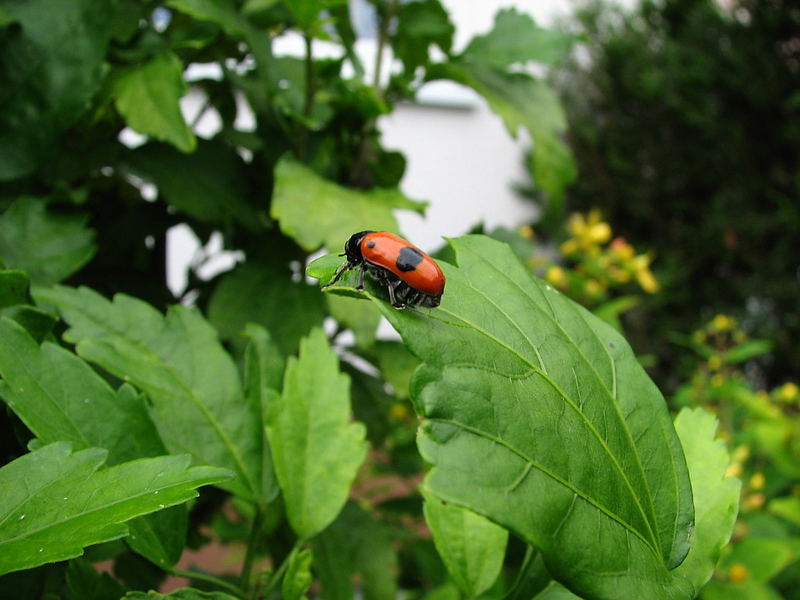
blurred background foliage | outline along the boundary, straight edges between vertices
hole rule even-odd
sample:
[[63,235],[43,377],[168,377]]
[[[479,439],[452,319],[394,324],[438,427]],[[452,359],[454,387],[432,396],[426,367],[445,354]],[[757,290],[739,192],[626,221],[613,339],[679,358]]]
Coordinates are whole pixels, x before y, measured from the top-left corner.
[[[746,482],[739,526],[704,598],[800,598],[800,449],[797,339],[800,332],[800,7],[792,0],[646,0],[629,12],[605,2],[583,2],[563,34],[541,29],[517,10],[501,11],[491,32],[475,38],[459,53],[452,49],[454,27],[440,2],[375,0],[379,47],[391,48],[399,62],[390,75],[360,63],[345,1],[77,0],[52,9],[46,0],[6,0],[0,6],[0,256],[8,266],[26,270],[33,285],[87,285],[107,295],[123,291],[161,308],[177,301],[201,307],[234,353],[242,354],[244,325],[250,320],[265,325],[286,355],[296,352],[299,338],[328,318],[352,383],[354,413],[366,423],[373,450],[344,513],[321,543],[344,548],[353,532],[374,544],[373,552],[351,553],[352,570],[361,572],[367,598],[391,597],[397,588],[437,590],[440,598],[458,597],[422,525],[416,484],[424,468],[414,446],[415,419],[408,400],[408,383],[417,361],[396,341],[375,339],[379,315],[365,303],[321,294],[301,276],[308,256],[323,247],[336,251],[350,233],[367,228],[397,230],[394,209],[424,211],[425,204],[400,193],[406,158],[381,145],[379,118],[431,80],[446,78],[471,87],[483,96],[513,134],[524,127],[533,139],[530,194],[543,209],[540,222],[490,234],[509,243],[535,272],[624,332],[674,407],[702,404],[715,410],[737,457],[732,467]],[[219,509],[227,498],[211,493],[193,511],[189,545],[240,540],[246,535],[247,507]],[[167,232],[176,224],[189,227],[203,245],[186,269],[188,286],[174,294],[167,286]],[[0,299],[0,309],[43,339],[54,324],[27,301],[25,280],[13,281],[19,293]],[[119,580],[138,586],[157,585],[164,575],[119,545],[97,558],[117,557]],[[23,453],[28,434],[11,413],[0,413],[2,462]],[[243,257],[234,269],[209,277],[203,274],[214,258],[211,239]],[[300,32],[306,55],[274,56],[269,40],[288,31]],[[222,126],[209,140],[195,135],[196,123],[213,113]],[[551,87],[518,66],[531,61],[551,67]],[[311,50],[321,39],[341,47],[339,58],[313,57]],[[202,98],[196,113],[184,118],[178,101],[189,91]],[[272,552],[280,553],[286,528],[278,514],[271,528]],[[216,64],[216,70],[187,79],[187,64]],[[244,128],[237,119],[242,102],[253,110],[254,126]],[[512,539],[507,561],[519,565],[524,548]],[[144,137],[133,145],[121,141],[130,128]],[[349,579],[330,572],[328,585],[350,585]],[[502,595],[503,579],[490,594]]]
[[644,0],[636,10],[626,11],[602,2],[583,3],[571,25],[586,41],[555,77],[568,116],[570,142],[581,174],[569,191],[567,206],[576,211],[600,207],[605,217],[634,245],[642,245],[654,253],[656,274],[664,289],[630,315],[628,332],[636,348],[658,358],[651,372],[667,390],[675,390],[688,375],[669,341],[671,331],[692,331],[720,312],[736,316],[744,330],[773,340],[774,352],[760,356],[748,373],[764,385],[776,385],[800,372],[800,356],[795,347],[800,335],[800,244],[800,36],[800,8],[796,2],[783,0]]

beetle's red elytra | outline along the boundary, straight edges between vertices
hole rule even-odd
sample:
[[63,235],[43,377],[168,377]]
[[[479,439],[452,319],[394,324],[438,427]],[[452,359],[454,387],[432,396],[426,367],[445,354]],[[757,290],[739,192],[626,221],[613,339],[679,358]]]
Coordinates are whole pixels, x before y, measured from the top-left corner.
[[347,261],[338,268],[332,280],[321,288],[326,289],[335,283],[345,271],[359,267],[360,273],[357,289],[363,289],[364,275],[368,273],[387,288],[392,306],[400,308],[410,305],[428,307],[435,307],[439,305],[445,286],[445,277],[439,265],[428,255],[397,235],[383,231],[362,231],[351,236],[345,245],[343,256],[347,256]]

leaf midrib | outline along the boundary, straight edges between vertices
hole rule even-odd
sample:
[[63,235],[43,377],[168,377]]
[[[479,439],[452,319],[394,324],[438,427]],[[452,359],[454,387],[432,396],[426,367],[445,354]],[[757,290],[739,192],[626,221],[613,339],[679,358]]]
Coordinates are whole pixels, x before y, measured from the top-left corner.
[[[166,362],[141,343],[131,338],[124,332],[103,320],[97,320],[90,317],[89,322],[98,323],[107,330],[125,340],[145,355],[147,359],[164,365],[165,369],[178,383],[180,388],[184,389],[190,401],[198,407],[222,441],[233,458],[238,471],[246,482],[247,487],[253,496],[257,496],[253,483],[238,451],[220,425],[194,391],[174,370],[173,366]],[[102,301],[113,308],[117,308],[114,303],[102,297]],[[92,341],[92,336],[87,335],[78,342]],[[82,314],[86,314],[79,308],[72,308]],[[165,321],[166,317],[159,314],[160,318]],[[69,330],[75,330],[77,327],[71,326]],[[98,341],[104,338],[93,338]]]
[[[60,526],[64,524],[116,506],[128,502],[132,502],[157,492],[183,487],[188,484],[192,486],[186,492],[197,495],[196,488],[208,483],[201,480],[194,486],[194,479],[150,489],[117,501],[104,504],[97,507],[66,518],[56,523],[52,522],[32,530],[26,530],[20,535],[0,541],[0,546],[21,540],[48,529]],[[111,525],[119,525],[138,517],[157,512],[157,509],[133,515],[122,520],[103,524],[102,528]],[[180,504],[186,500],[164,505],[164,509]],[[63,483],[63,480],[56,480],[51,484],[39,489],[45,489],[55,483]],[[94,489],[91,494],[96,493],[98,489]],[[36,497],[31,496],[26,502]],[[97,474],[96,470],[90,477]]]
[[[576,350],[586,366],[593,372],[597,381],[606,392],[621,425],[630,446],[634,450],[633,454],[641,475],[642,482],[647,492],[645,500],[648,504],[654,522],[648,519],[638,495],[634,491],[628,479],[613,455],[609,454],[625,480],[650,530],[656,548],[661,548],[660,533],[657,526],[656,513],[651,492],[637,448],[627,422],[620,412],[615,393],[608,389],[599,373],[580,347],[563,327],[555,317],[555,311],[547,294],[535,280],[531,279],[539,294],[549,308],[550,312],[543,310],[536,301],[520,283],[505,272],[500,270],[483,256],[465,245],[460,247],[458,251],[467,251],[512,284],[525,296],[531,300],[532,305],[554,325]],[[616,363],[595,329],[586,322],[585,315],[579,310],[572,309],[572,313],[582,320],[608,358],[613,372],[613,388],[616,393]],[[515,321],[480,290],[475,288],[505,316],[509,323],[516,327]],[[539,356],[539,354],[531,340],[517,327],[519,332]],[[592,426],[592,430],[597,435],[604,447],[608,450],[603,440]],[[546,290],[555,292],[554,288],[547,286]],[[675,544],[671,541],[670,546]]]
[[[593,424],[558,385],[550,378],[548,374],[514,349],[484,329],[446,309],[440,307],[438,310],[466,323],[475,330],[516,356],[534,372],[539,374],[564,400],[579,416],[584,422],[588,430],[594,435],[625,483],[630,492],[631,497],[642,516],[652,538],[648,544],[653,544],[653,548],[660,548],[653,528],[628,478],[603,438],[595,428]],[[496,307],[509,321],[513,323],[509,316],[489,298],[479,290],[475,290]],[[523,334],[530,345],[531,340]],[[431,318],[437,318],[435,314],[431,313]]]
[[[582,491],[558,475],[507,443],[501,438],[492,435],[487,432],[452,419],[428,418],[427,422],[441,423],[460,428],[473,434],[493,442],[505,448],[510,452],[518,456],[530,466],[538,470],[566,488],[573,492],[574,496],[578,496],[613,520],[621,524],[624,528],[632,533],[642,541],[660,560],[660,556],[654,546],[635,528],[591,496]],[[518,485],[521,481],[514,483]]]

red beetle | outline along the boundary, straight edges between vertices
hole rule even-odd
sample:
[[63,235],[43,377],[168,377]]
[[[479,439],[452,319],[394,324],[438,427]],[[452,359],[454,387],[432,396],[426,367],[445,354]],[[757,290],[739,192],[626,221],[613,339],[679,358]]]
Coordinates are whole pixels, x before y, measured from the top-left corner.
[[429,256],[402,238],[389,232],[362,231],[351,236],[345,245],[343,256],[347,256],[347,262],[338,268],[332,280],[320,289],[326,289],[335,283],[346,270],[360,267],[360,275],[357,289],[363,289],[364,274],[368,273],[387,288],[392,306],[402,308],[408,305],[435,307],[439,305],[445,284],[445,276],[436,262]]

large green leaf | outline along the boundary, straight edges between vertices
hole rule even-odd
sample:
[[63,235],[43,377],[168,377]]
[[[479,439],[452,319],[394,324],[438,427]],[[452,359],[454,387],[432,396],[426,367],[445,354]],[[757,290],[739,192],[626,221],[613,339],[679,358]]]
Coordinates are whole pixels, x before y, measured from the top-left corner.
[[27,272],[33,284],[47,285],[59,282],[78,270],[90,260],[96,251],[94,231],[85,227],[89,215],[81,214],[58,214],[48,210],[44,201],[33,198],[20,198],[0,216],[0,257],[7,265]]
[[445,503],[423,489],[425,498],[424,509],[425,518],[430,528],[437,549],[451,575],[463,593],[469,598],[473,598],[485,591],[495,582],[502,568],[508,536],[508,532],[484,517],[458,505]]
[[307,251],[313,251],[323,245],[332,250],[339,250],[353,233],[369,229],[397,231],[397,222],[392,213],[393,209],[404,209],[422,212],[427,204],[410,200],[397,189],[375,189],[367,192],[343,187],[322,178],[306,167],[290,159],[282,159],[276,167],[271,212],[272,217],[278,220],[282,231],[294,239]]
[[575,41],[575,36],[561,31],[544,29],[537,26],[529,15],[519,12],[513,8],[497,11],[494,28],[487,34],[475,36],[460,56],[466,61],[504,69],[516,63],[524,63],[532,61],[548,64],[556,63],[570,50]]
[[4,0],[5,23],[16,22],[14,26],[4,31],[0,44],[0,81],[4,82],[0,90],[0,180],[14,179],[32,173],[42,161],[58,152],[61,134],[78,121],[91,105],[91,101],[99,89],[106,70],[104,59],[109,36],[109,25],[113,4],[112,0],[77,0],[55,4],[50,0]]
[[675,570],[675,574],[686,579],[699,591],[712,575],[722,549],[730,539],[737,516],[741,482],[734,477],[725,476],[730,460],[724,441],[715,438],[718,422],[713,414],[701,408],[692,409],[684,408],[675,419],[675,426],[686,456],[693,490],[696,524],[690,552],[684,562]]
[[220,142],[200,140],[195,152],[189,155],[179,152],[167,145],[155,143],[146,144],[127,155],[125,163],[136,175],[154,183],[168,203],[183,212],[205,222],[227,225],[233,220],[251,230],[259,230],[259,222],[256,210],[248,202],[249,186],[244,162],[235,151]]
[[[50,343],[39,346],[20,325],[7,318],[0,318],[0,395],[43,445],[66,440],[77,450],[98,447],[108,450],[108,466],[135,459],[166,454],[166,450],[147,412],[143,398],[127,384],[116,392],[83,361],[63,348]],[[185,542],[186,512],[183,506],[131,521],[129,543],[132,548],[158,565],[174,564],[179,558]]]
[[183,65],[178,57],[167,50],[154,57],[148,62],[131,67],[118,74],[114,81],[112,93],[114,97],[116,106],[130,127],[140,133],[169,143],[184,152],[192,152],[195,148],[197,140],[183,117],[179,103],[180,99],[186,92],[186,84],[183,78]]
[[262,262],[250,261],[223,275],[213,292],[208,304],[208,317],[224,339],[232,340],[244,333],[247,323],[256,323],[265,327],[282,352],[288,355],[297,351],[299,341],[312,327],[321,325],[325,316],[324,298],[315,287],[310,286],[303,281],[297,282],[291,280],[291,274],[288,269],[279,269],[276,265]]
[[282,490],[289,522],[301,540],[308,540],[326,527],[337,517],[347,499],[349,489],[358,469],[366,456],[365,429],[361,423],[350,423],[349,378],[339,371],[337,354],[330,348],[322,329],[314,329],[300,344],[299,358],[290,357],[286,368],[282,395],[269,405],[267,413],[267,429],[275,470]]
[[234,362],[220,345],[215,329],[195,310],[180,306],[172,306],[165,316],[143,301],[120,294],[110,301],[88,288],[57,287],[34,290],[37,301],[55,306],[70,326],[64,338],[77,345],[78,354],[126,381],[130,381],[149,396],[152,403],[151,414],[162,439],[171,452],[189,452],[199,463],[229,468],[237,477],[221,486],[246,499],[258,500],[261,491],[262,443],[259,407],[244,397]]
[[225,479],[231,474],[225,470],[204,466],[189,468],[190,456],[167,456],[137,460],[100,470],[106,458],[106,451],[94,448],[72,453],[70,443],[58,442],[25,455],[0,468],[0,574],[79,556],[85,546],[123,537],[129,533],[125,522],[133,518],[179,504],[197,495],[195,488]]
[[[689,584],[671,576],[670,571],[686,557],[693,520],[692,497],[685,459],[661,394],[644,372],[624,339],[613,329],[530,273],[507,246],[483,236],[468,236],[451,241],[459,267],[442,264],[448,283],[439,309],[396,310],[380,300],[381,310],[402,336],[412,352],[425,362],[412,382],[412,395],[423,420],[419,436],[420,451],[434,466],[425,483],[437,497],[489,517],[540,550],[552,576],[586,598],[689,598]],[[341,285],[352,287],[356,275],[347,274]]]

